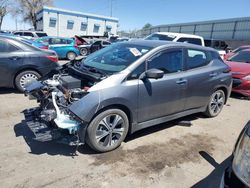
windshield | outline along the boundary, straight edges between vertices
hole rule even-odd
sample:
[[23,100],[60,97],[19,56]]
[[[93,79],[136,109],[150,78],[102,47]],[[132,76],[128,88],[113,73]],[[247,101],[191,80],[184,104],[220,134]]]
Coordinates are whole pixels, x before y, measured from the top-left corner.
[[96,52],[90,55],[84,60],[83,61],[81,65],[81,70],[86,69],[86,67],[94,68],[107,73],[113,73],[121,71],[128,67],[129,65],[144,55],[152,49],[151,47],[138,45],[134,44],[124,43],[117,43],[111,45]]
[[248,51],[246,52],[243,51],[239,52],[227,60],[230,61],[241,62],[250,63],[250,52]]
[[176,37],[177,36],[169,35],[155,34],[153,34],[145,38],[145,40],[160,40],[169,41],[173,41]]

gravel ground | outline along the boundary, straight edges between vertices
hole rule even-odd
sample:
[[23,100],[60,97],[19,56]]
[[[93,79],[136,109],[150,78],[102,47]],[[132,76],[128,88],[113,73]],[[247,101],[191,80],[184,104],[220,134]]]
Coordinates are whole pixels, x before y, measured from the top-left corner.
[[0,177],[1,187],[7,188],[12,187],[24,188],[35,187],[103,187],[188,187],[214,188],[219,186],[220,177],[223,170],[227,164],[235,142],[241,130],[250,118],[250,101],[237,98],[230,98],[227,104],[220,115],[216,118],[208,119],[199,114],[186,117],[180,120],[191,121],[192,125],[177,123],[177,121],[163,124],[143,130],[128,137],[121,147],[115,151],[103,154],[97,154],[93,152],[86,146],[81,146],[75,154],[75,147],[71,147],[55,143],[43,143],[33,140],[33,135],[26,125],[22,111],[37,105],[34,101],[30,101],[25,97],[14,90],[8,89],[0,89],[0,130],[1,134],[0,141]]

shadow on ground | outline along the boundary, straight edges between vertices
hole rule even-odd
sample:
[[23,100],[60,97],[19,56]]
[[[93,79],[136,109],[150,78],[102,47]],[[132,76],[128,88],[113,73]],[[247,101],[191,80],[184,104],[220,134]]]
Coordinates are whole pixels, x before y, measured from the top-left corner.
[[18,92],[19,91],[13,88],[0,88],[0,94],[9,94],[13,93],[17,94],[21,94],[22,93]]
[[218,188],[220,187],[220,183],[222,176],[223,173],[226,168],[230,165],[230,161],[232,160],[232,157],[230,156],[223,161],[222,163],[218,164],[213,157],[212,157],[207,153],[203,151],[199,151],[200,155],[211,165],[214,167],[214,170],[206,177],[191,187],[194,188]]
[[[16,135],[16,137],[18,137],[22,136],[30,148],[30,153],[33,154],[38,155],[46,153],[50,155],[55,155],[74,156],[78,153],[91,155],[92,154],[97,154],[97,153],[90,149],[86,144],[82,146],[77,147],[75,146],[71,146],[59,143],[56,141],[48,141],[42,142],[35,139],[35,135],[26,122],[30,121],[26,119],[14,126],[14,131]],[[142,130],[130,135],[129,134],[125,140],[125,142],[129,142],[134,140],[135,139],[146,136],[153,133],[176,126],[183,126],[188,127],[192,126],[192,121],[198,118],[206,118],[199,114],[195,114],[190,116],[166,123],[161,124],[148,128]]]

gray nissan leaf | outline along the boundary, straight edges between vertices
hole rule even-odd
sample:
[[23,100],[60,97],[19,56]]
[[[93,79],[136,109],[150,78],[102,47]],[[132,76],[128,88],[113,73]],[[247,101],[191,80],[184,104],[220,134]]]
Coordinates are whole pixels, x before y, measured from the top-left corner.
[[32,98],[36,98],[39,103],[39,107],[32,114],[34,121],[38,121],[36,133],[39,127],[43,129],[45,123],[50,130],[61,132],[62,138],[75,137],[77,144],[87,143],[93,149],[99,152],[105,152],[113,150],[120,146],[127,135],[142,129],[185,116],[195,113],[201,112],[210,117],[215,117],[220,113],[230,94],[232,81],[230,69],[222,60],[216,50],[191,44],[160,41],[136,40],[132,41],[113,44],[90,55],[80,62],[71,62],[38,81],[35,81],[27,87],[26,94]]

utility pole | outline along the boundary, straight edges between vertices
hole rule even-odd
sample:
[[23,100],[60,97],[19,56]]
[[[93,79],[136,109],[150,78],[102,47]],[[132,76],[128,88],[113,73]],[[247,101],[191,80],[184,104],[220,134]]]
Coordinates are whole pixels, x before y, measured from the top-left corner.
[[110,0],[110,15],[112,18],[113,14],[113,1],[115,0]]

